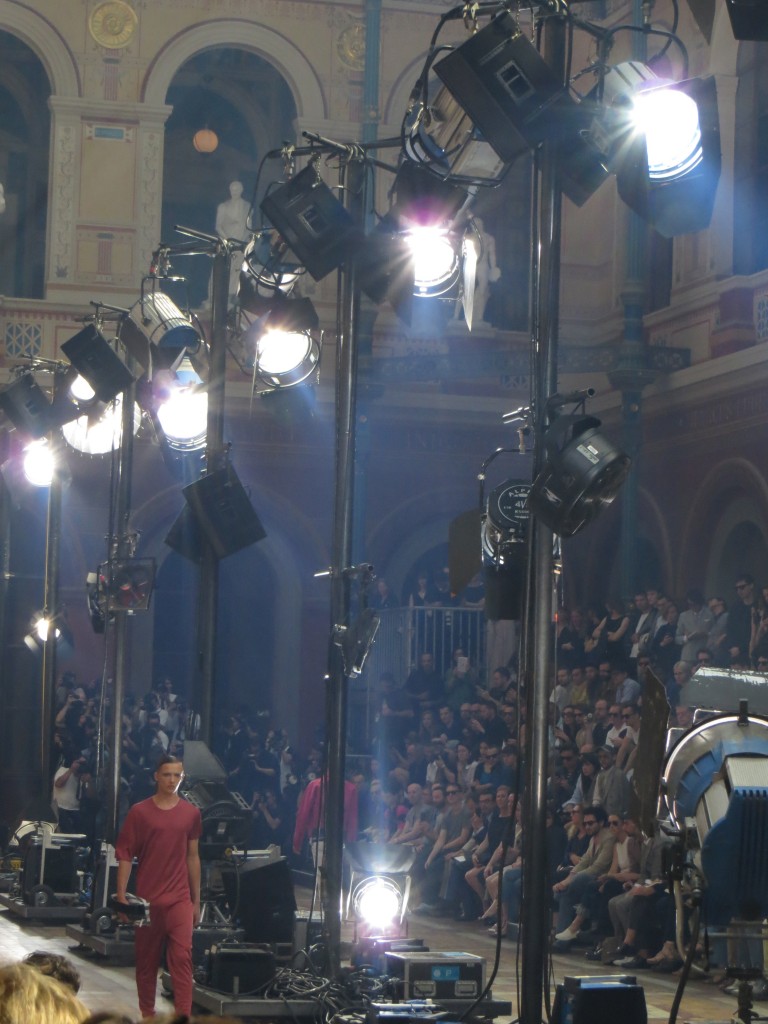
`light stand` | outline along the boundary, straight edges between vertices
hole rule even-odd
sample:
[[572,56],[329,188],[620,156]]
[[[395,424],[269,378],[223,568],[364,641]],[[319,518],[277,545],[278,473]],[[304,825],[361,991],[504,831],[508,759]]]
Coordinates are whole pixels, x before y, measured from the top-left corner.
[[[55,429],[49,436],[49,443],[54,455],[53,472],[48,493],[46,524],[46,539],[43,606],[43,616],[48,622],[48,628],[42,644],[41,685],[41,725],[40,732],[41,798],[44,803],[49,799],[52,776],[51,768],[56,679],[56,652],[57,642],[55,622],[59,614],[58,600],[62,507],[63,479],[61,463],[62,447],[59,431]],[[60,371],[54,368],[53,381],[54,402],[60,386]]]

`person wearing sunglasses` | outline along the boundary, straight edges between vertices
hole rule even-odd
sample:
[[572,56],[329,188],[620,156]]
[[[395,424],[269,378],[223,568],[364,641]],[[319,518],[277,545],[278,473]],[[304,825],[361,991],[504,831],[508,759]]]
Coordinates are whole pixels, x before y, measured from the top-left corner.
[[599,884],[590,908],[593,920],[596,921],[595,932],[595,946],[586,955],[586,959],[594,961],[602,959],[602,941],[613,932],[608,906],[609,900],[625,891],[625,883],[634,883],[640,876],[640,843],[636,837],[637,827],[629,817],[616,813],[610,813],[607,819],[608,828],[615,839],[610,869],[598,879]]
[[578,937],[580,928],[588,916],[587,904],[599,887],[599,878],[606,874],[612,862],[615,837],[607,826],[607,814],[602,807],[592,805],[584,809],[583,824],[590,838],[586,852],[565,879],[554,884],[553,892],[558,903],[554,951],[567,952],[572,944]]

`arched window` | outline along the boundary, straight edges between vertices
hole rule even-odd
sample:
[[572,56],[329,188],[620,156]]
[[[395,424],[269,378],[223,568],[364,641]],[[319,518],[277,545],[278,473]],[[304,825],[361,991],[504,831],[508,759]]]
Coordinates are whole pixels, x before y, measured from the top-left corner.
[[739,82],[737,92],[735,138],[734,183],[734,269],[737,274],[751,274],[768,267],[768,65],[762,45],[754,42],[742,42],[739,47],[737,71]]
[[0,31],[0,183],[4,191],[4,204],[0,200],[0,294],[17,297],[38,298],[43,296],[44,280],[50,122],[48,104],[51,88],[42,63],[28,46],[10,33]]
[[[207,232],[214,231],[217,205],[229,198],[228,189],[231,182],[239,181],[244,185],[243,199],[250,200],[256,183],[259,165],[266,152],[294,138],[295,104],[288,85],[274,66],[247,50],[220,46],[200,53],[184,63],[173,78],[165,101],[174,109],[166,124],[165,141],[162,230],[164,242],[181,241],[172,228],[179,224]],[[188,276],[190,306],[197,308],[206,301],[211,266],[205,260],[187,260],[180,271]],[[196,133],[207,128],[217,136],[217,147],[211,152],[199,152],[192,141]],[[275,162],[266,169],[266,180],[261,182],[261,198],[265,187],[282,169]]]

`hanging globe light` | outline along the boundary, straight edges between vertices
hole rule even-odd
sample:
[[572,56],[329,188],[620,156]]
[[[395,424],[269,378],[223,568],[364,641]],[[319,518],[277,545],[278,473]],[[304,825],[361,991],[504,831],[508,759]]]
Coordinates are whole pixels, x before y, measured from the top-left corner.
[[196,132],[193,138],[193,146],[198,153],[208,154],[213,152],[218,148],[219,140],[215,132],[210,129],[206,126]]

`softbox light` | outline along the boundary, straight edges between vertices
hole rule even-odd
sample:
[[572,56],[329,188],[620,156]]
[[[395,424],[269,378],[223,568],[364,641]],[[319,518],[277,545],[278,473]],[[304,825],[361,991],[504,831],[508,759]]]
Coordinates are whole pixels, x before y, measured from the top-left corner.
[[604,507],[612,502],[628,473],[631,460],[600,432],[601,421],[594,417],[573,414],[558,417],[549,428],[544,439],[545,464],[533,483],[528,501],[532,513],[557,534],[567,537],[574,535],[592,522]]
[[314,162],[293,178],[273,190],[265,197],[260,206],[261,211],[282,236],[298,259],[316,281],[320,280],[342,263],[356,247],[360,237],[360,232],[349,213],[319,177]]
[[61,346],[62,350],[73,365],[93,389],[97,398],[103,402],[108,402],[121,392],[128,388],[135,378],[113,347],[108,342],[94,324],[89,324]]

